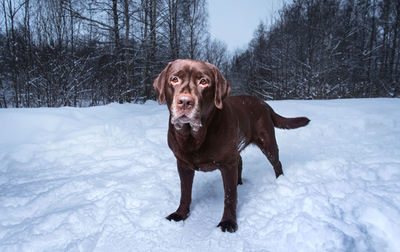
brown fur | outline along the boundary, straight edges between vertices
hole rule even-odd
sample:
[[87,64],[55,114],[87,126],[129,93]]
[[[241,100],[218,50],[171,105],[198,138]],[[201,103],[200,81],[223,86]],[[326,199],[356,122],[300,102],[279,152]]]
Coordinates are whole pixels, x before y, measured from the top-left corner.
[[177,167],[181,183],[181,196],[179,208],[166,218],[175,221],[185,220],[188,216],[190,209],[192,185],[195,171],[210,171],[218,169],[222,175],[225,195],[223,217],[218,225],[223,231],[235,232],[238,227],[236,221],[237,191],[237,185],[241,183],[242,161],[240,153],[250,143],[256,144],[266,156],[274,168],[276,177],[283,174],[275,136],[274,127],[289,129],[301,127],[308,124],[309,119],[304,117],[292,118],[285,118],[275,113],[272,108],[260,99],[248,96],[237,96],[229,97],[230,85],[215,66],[209,63],[191,60],[177,60],[170,63],[155,80],[153,85],[158,96],[160,105],[166,100],[170,114],[168,137],[168,144],[177,159]]

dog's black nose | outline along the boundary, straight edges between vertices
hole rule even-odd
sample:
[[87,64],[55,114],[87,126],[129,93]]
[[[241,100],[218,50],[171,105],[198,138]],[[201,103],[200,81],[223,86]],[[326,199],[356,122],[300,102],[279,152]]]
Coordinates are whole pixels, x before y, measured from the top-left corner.
[[190,95],[186,95],[180,95],[177,100],[177,107],[182,110],[188,110],[193,108],[195,101],[194,103],[194,98]]

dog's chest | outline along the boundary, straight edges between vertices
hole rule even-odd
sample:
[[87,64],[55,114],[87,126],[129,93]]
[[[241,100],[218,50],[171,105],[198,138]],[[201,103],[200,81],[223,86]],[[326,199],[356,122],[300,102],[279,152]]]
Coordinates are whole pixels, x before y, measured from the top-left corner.
[[202,171],[206,172],[208,171],[212,171],[219,168],[219,162],[217,161],[217,157],[212,153],[211,153],[199,151],[197,152],[191,153],[191,155],[188,155],[188,160],[192,167],[191,168],[197,171]]
[[226,147],[227,141],[217,141],[218,137],[211,135],[205,135],[200,141],[193,137],[192,136],[182,137],[176,134],[169,134],[169,145],[174,154],[176,158],[184,163],[189,167],[194,170],[199,171],[212,171],[221,167],[221,161],[226,158],[226,151],[233,153]]
[[219,160],[218,162],[218,157],[215,152],[204,150],[199,149],[199,150],[191,152],[185,152],[179,151],[174,154],[178,157],[177,158],[185,162],[192,169],[198,171],[202,171],[206,172],[208,171],[212,171],[219,168],[220,164]]

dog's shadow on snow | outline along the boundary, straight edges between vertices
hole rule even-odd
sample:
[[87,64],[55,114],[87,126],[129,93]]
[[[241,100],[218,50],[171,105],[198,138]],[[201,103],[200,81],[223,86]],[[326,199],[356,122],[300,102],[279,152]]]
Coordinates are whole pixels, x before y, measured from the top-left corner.
[[205,173],[200,172],[196,172],[196,173],[193,185],[192,200],[192,209],[203,207],[203,204],[208,208],[216,205],[217,204],[223,203],[224,197],[224,193],[222,180],[221,173],[216,170],[216,171]]

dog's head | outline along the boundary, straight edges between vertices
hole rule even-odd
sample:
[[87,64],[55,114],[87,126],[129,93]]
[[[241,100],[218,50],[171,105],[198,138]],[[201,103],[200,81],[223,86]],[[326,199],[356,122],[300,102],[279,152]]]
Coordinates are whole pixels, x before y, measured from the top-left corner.
[[171,114],[171,122],[178,131],[186,124],[189,124],[194,132],[198,131],[202,126],[202,124],[215,108],[219,109],[223,109],[223,99],[229,95],[231,89],[230,85],[222,75],[216,66],[206,62],[184,59],[186,60],[177,60],[170,62],[167,66],[159,75],[155,80],[153,86],[158,96],[158,100],[161,105],[165,99]]

